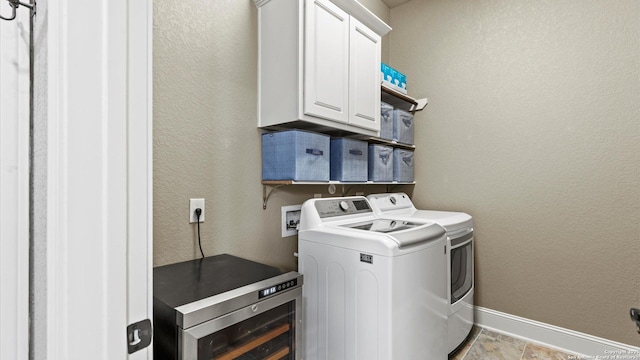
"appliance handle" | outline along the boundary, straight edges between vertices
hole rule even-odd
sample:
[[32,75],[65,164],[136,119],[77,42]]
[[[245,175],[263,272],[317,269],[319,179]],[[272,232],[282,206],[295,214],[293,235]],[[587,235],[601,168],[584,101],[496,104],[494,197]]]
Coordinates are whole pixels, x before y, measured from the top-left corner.
[[210,319],[216,318],[231,311],[245,307],[255,303],[255,298],[260,290],[281,283],[293,280],[297,281],[299,287],[302,287],[302,275],[296,272],[292,271],[287,273],[283,274],[238,288],[194,302],[176,307],[176,325],[184,329],[190,328],[194,326]]
[[349,154],[359,156],[363,155],[363,151],[358,149],[350,149],[349,152]]

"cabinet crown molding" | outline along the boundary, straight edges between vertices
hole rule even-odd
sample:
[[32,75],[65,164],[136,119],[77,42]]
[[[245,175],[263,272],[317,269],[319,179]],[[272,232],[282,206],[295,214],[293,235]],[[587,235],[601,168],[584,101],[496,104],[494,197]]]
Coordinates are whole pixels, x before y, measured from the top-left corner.
[[[330,0],[336,5],[367,26],[381,37],[390,32],[392,28],[374,14],[357,0]],[[256,7],[260,8],[272,0],[253,0]]]

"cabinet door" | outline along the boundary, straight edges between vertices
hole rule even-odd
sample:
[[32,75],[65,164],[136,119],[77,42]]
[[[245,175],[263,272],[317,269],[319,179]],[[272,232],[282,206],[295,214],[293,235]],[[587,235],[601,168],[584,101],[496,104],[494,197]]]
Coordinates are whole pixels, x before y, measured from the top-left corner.
[[349,114],[348,102],[349,92],[349,15],[328,0],[305,0],[305,45],[304,60],[305,66],[304,75],[304,113],[310,115],[344,123],[348,122]]
[[350,75],[349,90],[350,94],[349,101],[350,124],[356,126],[379,131],[380,127],[380,71],[381,49],[381,37],[354,18],[350,19]]

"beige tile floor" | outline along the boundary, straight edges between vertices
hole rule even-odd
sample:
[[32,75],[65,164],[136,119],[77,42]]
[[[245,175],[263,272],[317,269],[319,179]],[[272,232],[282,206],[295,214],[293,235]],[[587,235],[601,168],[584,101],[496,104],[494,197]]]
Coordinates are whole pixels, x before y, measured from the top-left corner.
[[492,331],[478,327],[474,327],[470,336],[463,347],[449,357],[450,360],[565,360],[570,359],[570,354],[565,353],[544,347],[540,345]]

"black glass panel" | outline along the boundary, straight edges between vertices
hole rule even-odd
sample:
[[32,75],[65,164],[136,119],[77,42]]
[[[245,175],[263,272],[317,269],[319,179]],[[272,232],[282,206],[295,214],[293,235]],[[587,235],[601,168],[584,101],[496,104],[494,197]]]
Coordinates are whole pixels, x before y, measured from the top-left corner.
[[451,254],[451,302],[454,303],[463,297],[471,288],[473,284],[472,253],[472,243],[458,248],[452,249]]
[[291,301],[280,306],[242,321],[198,340],[198,360],[220,360],[233,359],[252,360],[269,358],[287,360],[293,360],[295,355],[295,302]]
[[226,254],[213,256],[154,268],[154,297],[163,303],[173,308],[209,297],[282,274],[282,271],[277,268]]

